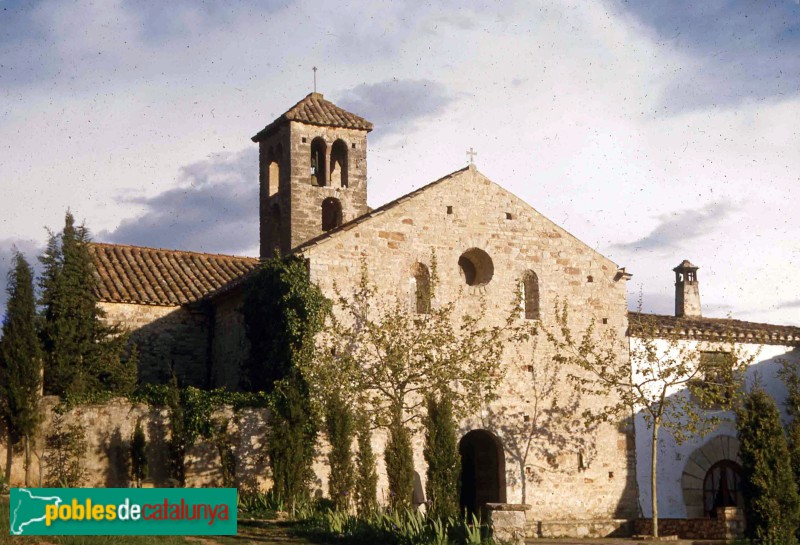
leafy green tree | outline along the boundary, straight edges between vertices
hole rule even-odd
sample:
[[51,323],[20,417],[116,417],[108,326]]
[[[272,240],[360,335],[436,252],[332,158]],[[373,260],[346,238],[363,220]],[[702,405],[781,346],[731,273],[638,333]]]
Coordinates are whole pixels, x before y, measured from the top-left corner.
[[47,393],[62,396],[82,396],[100,391],[111,391],[126,395],[134,389],[136,380],[136,359],[124,357],[127,340],[120,327],[103,323],[104,313],[98,305],[97,281],[89,248],[90,239],[88,230],[84,225],[76,226],[73,215],[67,211],[64,228],[59,236],[51,232],[45,252],[40,258],[44,270],[39,280],[44,318],[42,337],[45,354],[44,388]]
[[757,386],[745,398],[743,405],[737,412],[737,422],[743,480],[742,485],[747,521],[746,532],[751,539],[766,545],[791,545],[797,543],[795,535],[800,523],[800,503],[789,457],[789,450],[780,419],[780,415],[773,399]]
[[330,470],[329,485],[329,495],[339,510],[347,510],[353,497],[355,477],[352,450],[352,446],[354,431],[354,418],[350,409],[340,396],[334,396],[327,401],[325,413],[325,423],[328,439],[331,447],[328,457]]
[[444,394],[438,399],[432,396],[428,398],[425,425],[425,440],[424,455],[427,465],[426,494],[429,501],[431,514],[444,520],[458,516],[459,510],[460,457],[458,447],[457,431],[449,395]]
[[555,361],[569,372],[568,376],[581,395],[595,396],[606,402],[595,409],[586,409],[583,414],[588,427],[599,422],[620,421],[636,413],[642,414],[651,433],[650,481],[654,537],[658,537],[658,502],[657,473],[659,432],[666,429],[678,445],[691,437],[701,436],[717,426],[726,411],[736,406],[741,390],[744,370],[754,361],[755,355],[746,353],[736,345],[734,335],[723,334],[718,342],[723,358],[704,358],[702,352],[682,338],[683,325],[679,322],[670,330],[660,329],[653,316],[637,313],[629,317],[630,343],[618,337],[614,329],[597,332],[594,320],[579,334],[570,318],[567,305],[556,302],[553,326],[540,328],[555,351]]
[[369,419],[361,414],[356,421],[358,450],[356,457],[356,475],[355,484],[357,513],[363,517],[374,510],[377,505],[377,483],[376,462],[371,442],[371,432]]
[[7,291],[9,297],[2,329],[3,334],[0,343],[0,395],[2,414],[8,433],[6,472],[6,482],[10,479],[13,445],[24,439],[25,443],[25,485],[30,485],[30,455],[31,443],[41,419],[41,413],[39,409],[42,363],[42,353],[36,329],[36,315],[32,269],[22,254],[17,251],[14,256],[12,269],[9,271]]

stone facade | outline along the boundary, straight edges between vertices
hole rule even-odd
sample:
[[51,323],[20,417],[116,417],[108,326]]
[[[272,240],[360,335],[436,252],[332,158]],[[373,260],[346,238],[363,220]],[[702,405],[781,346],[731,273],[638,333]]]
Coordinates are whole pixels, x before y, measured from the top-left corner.
[[166,383],[174,372],[182,384],[205,387],[209,385],[209,315],[207,311],[197,306],[166,306],[100,302],[100,306],[106,314],[108,322],[120,324],[131,332],[130,341],[135,344],[139,353],[139,380],[144,383]]
[[[456,317],[478,312],[478,308],[485,300],[487,323],[501,325],[518,296],[518,288],[525,271],[534,271],[538,280],[542,324],[553,320],[550,310],[557,300],[566,301],[573,310],[571,324],[577,332],[587,327],[593,317],[604,330],[613,329],[623,339],[627,326],[625,276],[620,274],[617,266],[470,167],[431,184],[390,206],[382,207],[342,229],[297,249],[308,260],[312,278],[326,294],[333,294],[334,282],[344,295],[357,286],[363,261],[382,295],[414,304],[412,273],[417,262],[432,267],[432,255],[436,255],[438,282],[435,302],[456,301]],[[503,502],[532,504],[531,517],[537,520],[632,518],[637,512],[632,428],[605,425],[588,439],[583,461],[578,450],[560,452],[550,459],[537,458],[523,450],[529,428],[525,415],[532,414],[536,387],[530,369],[551,360],[553,352],[542,340],[533,355],[508,352],[504,360],[505,379],[498,389],[500,399],[481,413],[461,421],[462,435],[472,430],[487,430],[499,440],[504,458]],[[490,257],[493,271],[489,282],[479,286],[468,286],[458,259],[475,247]],[[569,396],[572,388],[562,375],[557,395]],[[425,468],[420,452],[416,454],[417,470],[424,480]],[[582,398],[581,407],[601,404],[603,399]],[[627,358],[626,346],[620,342],[617,357]],[[521,301],[518,320],[525,320]]]

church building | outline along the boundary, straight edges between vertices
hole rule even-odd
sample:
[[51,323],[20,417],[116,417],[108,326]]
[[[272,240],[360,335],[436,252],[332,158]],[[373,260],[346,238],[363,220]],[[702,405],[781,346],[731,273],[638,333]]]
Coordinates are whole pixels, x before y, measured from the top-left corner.
[[[431,182],[410,193],[372,210],[367,204],[367,149],[372,123],[331,103],[318,93],[311,93],[252,137],[259,150],[260,257],[251,258],[100,243],[91,246],[99,279],[100,300],[108,318],[129,328],[140,352],[140,379],[144,382],[165,382],[174,372],[183,383],[205,388],[238,388],[248,348],[241,311],[245,281],[261,260],[277,255],[297,255],[306,261],[311,278],[328,297],[356,289],[363,265],[382,294],[408,303],[408,312],[424,313],[435,301],[425,300],[435,254],[438,302],[455,302],[457,316],[467,315],[483,304],[488,325],[502,325],[512,304],[518,304],[517,320],[548,325],[556,300],[569,305],[571,328],[581,332],[593,322],[600,331],[613,331],[623,342],[613,348],[627,362],[629,342],[636,342],[636,331],[629,331],[626,284],[631,275],[470,165]],[[474,509],[485,503],[528,504],[529,535],[606,535],[629,530],[630,521],[648,514],[648,436],[642,420],[600,424],[589,436],[580,435],[582,408],[602,406],[604,399],[577,395],[562,370],[552,368],[553,349],[541,343],[522,354],[509,351],[503,356],[504,375],[497,400],[459,423],[464,507]],[[685,519],[717,516],[708,499],[737,467],[735,430],[725,429],[679,447],[664,440],[662,484],[666,518]],[[765,348],[762,370],[782,356],[796,357],[800,329],[701,317],[697,268],[686,260],[676,270],[676,314],[692,321],[683,334],[687,342],[713,341],[715,332],[735,325],[745,338]],[[554,399],[573,404],[574,419],[549,420],[543,407]],[[387,485],[382,455],[385,434],[377,429],[373,439],[383,497]],[[424,483],[425,468],[421,437],[414,437],[415,467]],[[319,493],[326,493],[326,469],[322,462],[318,465]],[[664,331],[677,325],[676,317],[659,316]]]

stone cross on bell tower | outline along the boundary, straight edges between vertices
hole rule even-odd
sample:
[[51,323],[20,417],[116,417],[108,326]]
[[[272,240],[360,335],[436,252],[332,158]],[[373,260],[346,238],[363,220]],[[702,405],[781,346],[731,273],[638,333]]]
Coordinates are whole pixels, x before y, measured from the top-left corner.
[[678,266],[673,269],[676,275],[675,288],[675,317],[697,318],[702,317],[699,290],[699,285],[697,277],[697,273],[698,267],[693,265],[688,260],[684,260]]
[[268,259],[277,252],[283,255],[304,242],[368,212],[366,170],[367,135],[373,128],[372,123],[325,100],[321,93],[312,92],[252,138],[259,146],[260,220],[260,259]]

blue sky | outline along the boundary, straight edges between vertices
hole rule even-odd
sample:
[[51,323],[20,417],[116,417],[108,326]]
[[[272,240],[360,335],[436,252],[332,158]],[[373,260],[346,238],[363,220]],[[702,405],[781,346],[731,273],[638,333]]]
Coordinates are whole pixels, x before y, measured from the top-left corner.
[[240,2],[144,2],[57,0],[23,2],[0,0],[0,274],[4,275],[14,243],[33,258],[46,237],[45,226],[58,229],[68,206],[88,224],[98,240],[250,255],[257,254],[256,155],[250,137],[311,90],[312,66],[318,66],[318,88],[330,99],[376,123],[369,140],[369,202],[374,207],[465,165],[465,150],[474,146],[479,170],[632,272],[631,298],[643,293],[645,311],[672,312],[672,268],[686,257],[698,265],[705,314],[800,325],[800,213],[797,206],[800,183],[800,3],[796,1],[628,1],[616,0],[406,3]]

